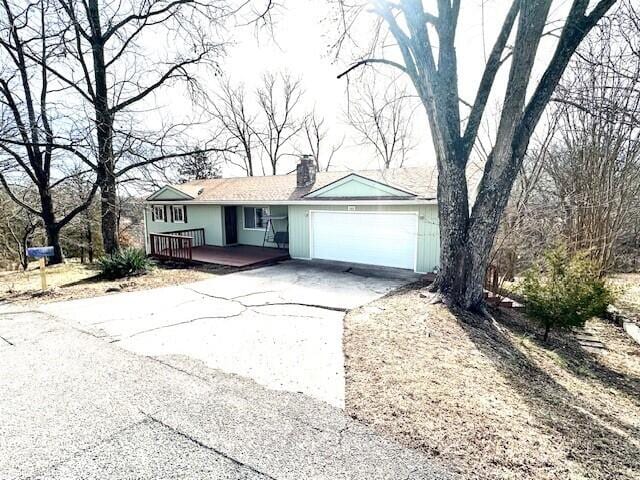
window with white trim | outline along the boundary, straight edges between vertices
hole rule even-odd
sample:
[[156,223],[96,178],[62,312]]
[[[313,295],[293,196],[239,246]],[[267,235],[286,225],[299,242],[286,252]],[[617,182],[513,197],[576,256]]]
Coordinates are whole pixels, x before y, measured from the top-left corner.
[[174,223],[185,223],[185,221],[184,206],[180,205],[176,206],[177,205],[173,205],[171,206],[172,210],[172,219]]
[[269,207],[243,207],[244,225],[244,229],[254,229],[263,230],[267,225],[267,218],[270,214]]
[[164,222],[166,221],[165,216],[165,207],[162,205],[155,205],[151,208],[153,209],[152,211],[153,221],[158,222]]

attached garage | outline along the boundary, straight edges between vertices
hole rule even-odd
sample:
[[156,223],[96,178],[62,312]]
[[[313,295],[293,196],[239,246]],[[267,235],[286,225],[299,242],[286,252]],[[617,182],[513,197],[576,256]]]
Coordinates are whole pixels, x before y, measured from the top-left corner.
[[373,212],[351,211],[312,211],[309,216],[310,226],[310,258],[401,268],[415,270],[418,239],[418,216],[416,212]]

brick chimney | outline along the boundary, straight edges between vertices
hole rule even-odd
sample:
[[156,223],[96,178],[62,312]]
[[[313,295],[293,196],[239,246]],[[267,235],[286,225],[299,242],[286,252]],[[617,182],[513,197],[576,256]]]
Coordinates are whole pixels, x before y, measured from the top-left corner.
[[316,177],[315,158],[311,155],[302,155],[296,169],[297,177],[297,187],[302,188],[311,186],[315,183]]

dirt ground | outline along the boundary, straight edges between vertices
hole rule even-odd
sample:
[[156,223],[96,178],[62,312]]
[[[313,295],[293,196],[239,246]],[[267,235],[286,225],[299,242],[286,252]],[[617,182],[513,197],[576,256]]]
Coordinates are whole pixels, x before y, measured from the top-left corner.
[[111,281],[101,279],[95,266],[83,264],[70,259],[65,264],[47,267],[47,291],[43,294],[40,289],[40,276],[37,263],[33,263],[26,272],[6,271],[0,273],[0,305],[9,303],[21,305],[31,305],[71,299],[92,297],[120,291],[132,291],[192,282],[209,278],[232,271],[229,267],[210,265],[205,266],[155,265],[147,274]]
[[[498,313],[495,324],[480,324],[472,317],[458,318],[442,305],[428,305],[413,285],[351,313],[345,319],[346,404],[348,413],[407,445],[422,450],[438,462],[467,478],[500,479],[640,479],[640,347],[615,326],[600,320],[591,320],[580,334],[554,334],[547,344],[541,342],[538,330],[520,313]],[[580,338],[589,338],[589,345],[600,345],[605,348],[585,347]]]
[[609,278],[611,282],[621,288],[621,294],[618,300],[618,306],[635,317],[640,321],[640,273],[628,273],[626,274],[616,274]]

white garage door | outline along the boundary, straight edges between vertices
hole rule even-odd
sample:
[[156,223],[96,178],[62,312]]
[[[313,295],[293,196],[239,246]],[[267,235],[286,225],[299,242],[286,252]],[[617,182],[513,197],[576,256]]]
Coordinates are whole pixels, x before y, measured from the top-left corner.
[[347,212],[311,212],[311,258],[403,268],[414,270],[417,242],[417,226],[418,218],[416,214]]

